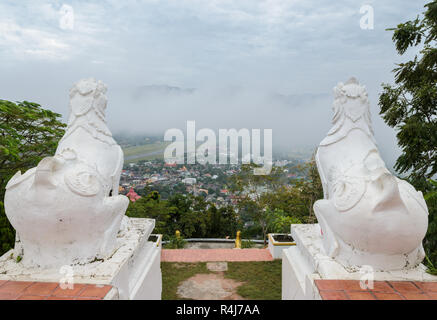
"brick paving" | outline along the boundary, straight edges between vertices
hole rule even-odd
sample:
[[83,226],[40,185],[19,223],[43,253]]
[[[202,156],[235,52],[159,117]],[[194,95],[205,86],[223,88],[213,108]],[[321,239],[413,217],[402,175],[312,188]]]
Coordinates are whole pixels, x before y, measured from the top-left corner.
[[361,289],[359,280],[315,280],[315,283],[319,291],[322,300],[437,300],[437,282],[398,281],[374,281],[373,289]]
[[268,249],[162,249],[161,261],[166,262],[220,262],[218,261],[227,262],[261,261],[272,261],[273,258]]
[[105,297],[112,287],[113,286],[107,285],[75,284],[73,289],[62,289],[58,283],[48,282],[37,282],[15,281],[8,281],[0,280],[0,300],[101,300]]

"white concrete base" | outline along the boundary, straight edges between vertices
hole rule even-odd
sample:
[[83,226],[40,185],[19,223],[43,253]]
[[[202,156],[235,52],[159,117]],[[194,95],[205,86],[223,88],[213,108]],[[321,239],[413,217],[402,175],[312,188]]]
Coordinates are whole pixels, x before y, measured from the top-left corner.
[[133,218],[126,218],[117,238],[117,248],[109,258],[82,265],[65,266],[59,269],[26,268],[17,259],[13,249],[0,258],[0,280],[53,282],[99,284],[109,284],[115,287],[108,294],[106,299],[135,300],[139,299],[150,300],[161,300],[162,280],[160,265],[161,247],[161,239],[159,235],[157,242],[147,241],[155,225],[155,221],[151,219]]
[[[360,268],[346,268],[325,254],[323,249],[319,224],[302,224],[291,226],[291,234],[297,245],[283,251],[282,266],[282,300],[320,300],[321,298],[314,282],[315,279],[361,280],[365,274],[360,272]],[[427,273],[424,265],[421,264],[417,267],[409,270],[387,271],[377,271],[372,274],[375,281],[437,281],[437,276],[433,276]]]
[[269,241],[268,244],[268,248],[271,254],[274,259],[282,259],[283,254],[283,250],[287,249],[290,247],[295,245],[295,243],[293,242],[279,242],[274,240],[273,236],[277,234],[273,233],[269,233],[268,236]]

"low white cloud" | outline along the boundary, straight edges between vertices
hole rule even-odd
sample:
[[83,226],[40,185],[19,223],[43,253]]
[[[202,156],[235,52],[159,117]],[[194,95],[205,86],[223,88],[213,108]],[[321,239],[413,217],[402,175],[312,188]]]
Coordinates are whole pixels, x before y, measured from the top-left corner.
[[51,60],[55,62],[61,60],[68,60],[83,55],[87,55],[97,48],[105,47],[104,36],[112,33],[106,22],[105,8],[97,4],[83,2],[85,3],[75,6],[70,6],[74,15],[74,25],[70,28],[61,28],[60,23],[63,14],[61,10],[63,4],[58,1],[49,1],[43,3],[26,0],[20,3],[13,1],[0,3],[0,47],[3,58],[9,61],[19,61],[32,59],[41,60]]
[[68,57],[71,47],[57,35],[53,33],[43,31],[38,29],[22,27],[13,21],[9,20],[0,22],[0,46],[11,55],[18,58],[29,58],[29,56],[46,59],[65,59]]
[[[393,81],[392,71],[396,63],[406,61],[409,57],[398,57],[391,39],[392,33],[385,30],[417,16],[429,0],[404,1],[394,0],[360,2],[347,0],[330,1],[322,0],[87,0],[63,1],[59,0],[1,0],[0,8],[0,98],[34,101],[65,115],[68,109],[68,90],[73,83],[82,78],[93,76],[108,84],[110,124],[117,129],[126,127],[143,132],[158,132],[195,118],[201,126],[273,128],[281,136],[283,145],[314,144],[330,125],[331,89],[339,82],[355,76],[368,87],[378,140],[389,155],[396,154],[389,146],[395,146],[395,132],[384,124],[379,115],[377,103],[382,83]],[[163,85],[197,89],[192,96],[159,97],[142,102],[128,101],[125,94],[138,86]],[[292,108],[269,97],[272,92],[288,96],[328,94],[324,99],[309,100],[299,108]],[[361,30],[360,25],[360,7],[364,4],[372,4],[375,14],[375,30]],[[74,11],[74,29],[62,30],[59,26],[59,12],[63,4],[70,5]],[[224,90],[220,88],[238,88],[238,90]]]

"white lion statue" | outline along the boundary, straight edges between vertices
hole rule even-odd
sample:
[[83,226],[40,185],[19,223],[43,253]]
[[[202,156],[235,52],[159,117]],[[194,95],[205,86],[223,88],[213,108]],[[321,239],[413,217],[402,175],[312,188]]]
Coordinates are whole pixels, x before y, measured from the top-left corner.
[[118,194],[118,185],[123,163],[123,152],[114,140],[105,122],[106,96],[106,86],[101,82],[90,78],[77,82],[70,91],[70,115],[66,132],[60,142],[54,156],[42,159],[36,168],[32,168],[22,175],[18,171],[7,183],[5,198],[5,208],[7,216],[19,236],[22,253],[22,262],[27,266],[54,267],[89,262],[97,258],[104,258],[113,253],[116,248],[116,237],[129,202],[126,197]]
[[321,229],[323,246],[327,254],[334,258],[346,267],[369,265],[376,270],[396,270],[414,268],[424,259],[422,241],[426,233],[428,224],[428,210],[421,192],[416,191],[410,184],[393,176],[387,169],[379,153],[373,134],[367,93],[365,87],[361,85],[353,78],[344,84],[340,83],[335,89],[333,126],[326,137],[319,145],[316,156],[316,160],[324,191],[324,199],[316,201],[314,208]]

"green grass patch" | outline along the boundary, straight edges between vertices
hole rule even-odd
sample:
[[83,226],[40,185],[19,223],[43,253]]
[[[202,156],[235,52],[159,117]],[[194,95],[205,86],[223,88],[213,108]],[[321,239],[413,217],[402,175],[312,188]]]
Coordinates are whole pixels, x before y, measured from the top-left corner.
[[124,155],[127,156],[131,156],[141,154],[143,153],[156,151],[161,149],[165,149],[165,147],[170,143],[166,142],[160,142],[158,143],[146,144],[142,145],[123,148]]
[[[228,271],[224,272],[224,277],[236,280],[244,283],[237,288],[237,293],[245,299],[254,300],[281,300],[281,287],[282,281],[281,277],[282,267],[282,260],[278,259],[273,261],[253,262],[228,262]],[[163,284],[162,300],[177,300],[181,299],[176,295],[177,288],[181,282],[197,274],[212,273],[206,267],[206,263],[178,263],[162,262],[161,265]]]
[[200,263],[188,263],[176,262],[178,263],[170,262],[161,262],[162,280],[162,300],[183,300],[182,298],[178,297],[176,293],[178,287],[180,283],[189,278],[197,274],[205,274],[210,273],[206,266],[206,262]]
[[161,154],[157,154],[146,156],[133,159],[129,159],[124,161],[125,164],[134,163],[136,163],[142,161],[149,161],[158,159],[160,160],[164,160],[163,154],[159,153]]
[[228,262],[228,270],[225,274],[225,278],[230,278],[245,283],[237,288],[237,293],[244,298],[254,300],[281,300],[282,295],[281,290],[282,278],[281,280],[282,266],[282,259],[277,259],[273,261],[251,262]]
[[141,145],[124,148],[123,149],[125,159],[125,163],[137,162],[144,160],[163,159],[163,154],[165,149],[169,144],[169,142],[159,142],[155,143]]

